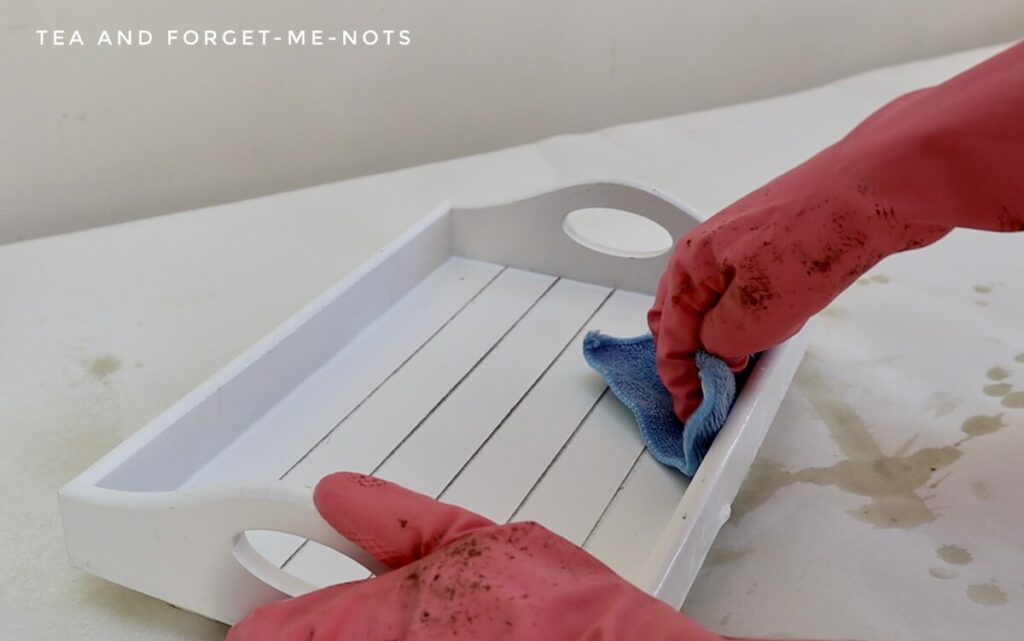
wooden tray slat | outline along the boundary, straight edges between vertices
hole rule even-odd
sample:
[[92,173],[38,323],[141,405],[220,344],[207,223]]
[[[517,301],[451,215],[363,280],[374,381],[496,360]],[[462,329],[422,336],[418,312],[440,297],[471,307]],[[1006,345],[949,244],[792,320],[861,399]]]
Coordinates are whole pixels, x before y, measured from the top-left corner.
[[543,377],[454,481],[438,498],[477,512],[500,523],[508,520],[594,405],[607,386],[582,358],[582,341],[587,330],[598,329],[617,335],[640,334],[644,329],[643,317],[635,315],[638,308],[649,304],[649,297],[616,291],[602,306]]
[[599,523],[584,544],[584,548],[629,580],[639,581],[650,552],[654,547],[679,503],[679,499],[689,484],[689,480],[674,470],[659,463],[645,450],[622,487],[618,490]]
[[[382,477],[479,512],[501,523],[514,516],[517,508],[580,544],[602,518],[637,456],[639,440],[632,424],[604,406],[618,403],[605,394],[606,385],[581,357],[583,335],[594,328],[622,336],[644,332],[644,315],[651,297],[559,280],[500,343],[376,473]],[[365,569],[321,545],[306,544],[285,563],[288,571],[319,586],[367,577]],[[565,475],[578,476],[584,484],[562,493],[552,484]],[[674,501],[646,520],[663,521],[669,517],[679,500]],[[564,509],[567,498],[577,507]],[[474,442],[484,444],[473,454]],[[493,392],[494,385],[502,385],[498,395]]]

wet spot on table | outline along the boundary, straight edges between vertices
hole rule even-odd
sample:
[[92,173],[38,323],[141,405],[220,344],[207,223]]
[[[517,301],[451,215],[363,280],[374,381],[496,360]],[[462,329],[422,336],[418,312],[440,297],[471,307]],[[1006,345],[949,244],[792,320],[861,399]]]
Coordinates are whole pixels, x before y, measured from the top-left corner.
[[120,369],[122,364],[119,358],[111,354],[94,358],[89,367],[89,372],[95,377],[100,380],[106,379],[105,378]]
[[1006,407],[1015,409],[1024,408],[1024,391],[1017,391],[1003,396],[1002,405]]
[[937,549],[938,556],[944,561],[952,565],[966,565],[972,561],[973,557],[969,551],[961,546],[953,545],[944,545]]
[[957,446],[970,439],[994,433],[1006,426],[1002,413],[993,416],[981,415],[972,416],[964,421],[961,428],[962,432],[968,436],[957,444]]
[[871,277],[872,281],[877,283],[886,284],[891,282],[891,278],[883,274],[879,274]]
[[986,483],[979,481],[973,481],[970,485],[971,492],[974,497],[980,500],[989,500],[991,497],[991,491]]
[[929,574],[934,577],[940,579],[947,580],[955,578],[959,575],[956,572],[948,568],[938,567],[934,567],[929,569]]
[[937,471],[949,466],[963,454],[954,447],[927,447],[910,452],[914,439],[910,439],[889,456],[885,453],[856,409],[834,391],[812,364],[806,360],[796,375],[796,384],[807,396],[815,412],[827,428],[832,439],[847,458],[827,467],[814,467],[790,472],[780,465],[764,463],[756,470],[758,478],[748,481],[749,490],[741,492],[741,514],[763,503],[780,488],[797,483],[832,486],[844,492],[869,498],[870,502],[861,508],[847,511],[854,518],[879,528],[911,528],[936,520],[936,515],[916,491],[929,483]]
[[827,307],[820,312],[820,316],[828,318],[842,318],[848,315],[848,310],[842,306],[833,304]]
[[926,412],[930,412],[934,418],[940,418],[951,413],[962,403],[962,399],[957,398],[946,392],[935,392],[927,398],[922,409]]
[[929,497],[918,493],[924,489],[934,489],[950,475],[942,470],[954,464],[964,453],[959,447],[973,439],[996,433],[1006,426],[1002,413],[994,416],[978,415],[965,419],[961,428],[965,436],[951,445],[913,448],[917,435],[913,436],[890,453],[885,452],[856,408],[834,390],[810,360],[804,360],[794,379],[794,385],[805,395],[814,411],[845,458],[829,466],[791,470],[779,463],[757,458],[734,502],[731,523],[736,524],[746,515],[770,500],[780,489],[796,484],[832,486],[840,491],[870,499],[862,508],[846,511],[850,516],[878,528],[895,528],[910,529],[936,520],[939,516],[928,504]]
[[998,397],[1002,397],[1008,395],[1012,390],[1012,385],[1008,383],[995,383],[993,384],[985,385],[983,388],[983,393],[989,396]]
[[791,479],[791,473],[786,470],[782,464],[758,458],[753,463],[744,482],[732,504],[730,523],[735,525],[745,516],[767,502],[778,490],[793,483]]
[[994,366],[986,372],[986,377],[992,380],[996,381],[1000,381],[1004,380],[1010,376],[1010,372],[1003,368],[998,366]]
[[980,294],[987,294],[991,292],[992,288],[991,286],[981,285],[974,285],[974,291]]
[[987,606],[998,606],[1007,603],[1007,596],[1004,591],[992,582],[987,583],[969,585],[966,590],[967,595],[970,600],[976,603]]
[[709,552],[704,565],[711,566],[727,564],[750,555],[754,552],[754,548],[731,548],[723,546],[713,546]]

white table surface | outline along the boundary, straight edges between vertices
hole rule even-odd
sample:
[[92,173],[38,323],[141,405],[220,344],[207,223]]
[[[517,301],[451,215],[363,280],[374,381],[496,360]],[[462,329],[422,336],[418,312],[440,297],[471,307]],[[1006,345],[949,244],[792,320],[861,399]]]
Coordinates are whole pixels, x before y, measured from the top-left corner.
[[[990,48],[872,72],[800,94],[606,130],[357,180],[143,221],[0,247],[0,577],[0,614],[6,639],[220,639],[225,628],[70,568],[63,549],[55,490],[357,265],[446,197],[461,203],[497,201],[584,179],[622,177],[653,184],[709,214],[837,138],[869,112],[902,92],[943,79],[999,50]],[[971,638],[1019,640],[1024,605],[1024,409],[1016,408],[1024,394],[1024,237],[959,231],[931,249],[888,259],[819,317],[811,347],[737,504],[683,610],[722,633],[765,636],[950,641]]]

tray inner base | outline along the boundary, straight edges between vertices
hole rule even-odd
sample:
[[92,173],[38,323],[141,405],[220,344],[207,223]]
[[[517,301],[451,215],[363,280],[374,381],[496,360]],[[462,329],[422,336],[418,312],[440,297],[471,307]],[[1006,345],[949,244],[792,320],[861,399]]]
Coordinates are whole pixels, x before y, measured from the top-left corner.
[[[283,479],[312,486],[327,473],[343,470],[371,473],[482,514],[498,522],[535,520],[585,548],[627,578],[637,580],[648,555],[687,488],[686,478],[657,464],[645,450],[631,415],[611,394],[582,358],[582,338],[592,328],[623,337],[644,333],[651,297],[453,256],[446,261],[188,481],[188,487],[235,479]],[[317,586],[364,578],[368,573],[345,556],[285,533],[249,532],[249,539],[267,558]]]

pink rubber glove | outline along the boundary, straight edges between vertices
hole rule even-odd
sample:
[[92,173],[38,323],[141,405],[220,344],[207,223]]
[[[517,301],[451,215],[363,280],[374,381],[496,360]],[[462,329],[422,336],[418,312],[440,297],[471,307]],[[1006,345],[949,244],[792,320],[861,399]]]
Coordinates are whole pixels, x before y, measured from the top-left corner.
[[702,399],[693,356],[700,347],[720,357],[736,370],[744,368],[748,355],[765,350],[792,336],[814,315],[876,263],[889,254],[932,244],[957,226],[1004,232],[1024,230],[1024,45],[1019,45],[937,86],[904,95],[872,115],[839,142],[721,211],[678,241],[647,319],[656,342],[658,372],[673,397],[675,414],[685,421]]
[[227,641],[416,641],[436,639],[531,641],[722,641],[719,637],[628,583],[586,552],[533,522],[499,526],[478,515],[371,477],[341,472],[324,478],[315,489],[315,502],[322,515],[334,528],[394,570],[372,579],[330,587],[296,598],[260,607],[230,630]]

